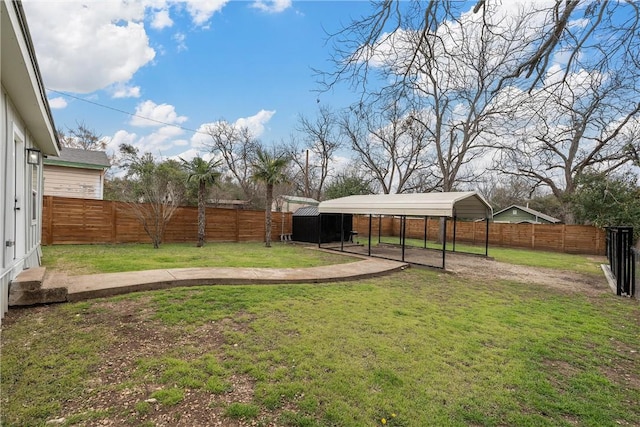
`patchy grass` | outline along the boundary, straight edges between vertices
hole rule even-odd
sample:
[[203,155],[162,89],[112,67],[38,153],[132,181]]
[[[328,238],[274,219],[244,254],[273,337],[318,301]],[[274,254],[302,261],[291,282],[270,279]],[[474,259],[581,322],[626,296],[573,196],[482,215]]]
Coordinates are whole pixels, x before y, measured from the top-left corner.
[[[74,315],[86,305],[59,305],[55,310],[55,315],[50,316],[48,311],[30,311],[25,319],[10,326],[2,324],[2,363],[0,368],[2,397],[2,417],[3,425],[38,425],[38,421],[63,410],[64,402],[72,396],[79,396],[86,388],[94,368],[103,361],[101,354],[108,349],[112,342],[107,331],[101,328],[84,328],[79,318]],[[16,314],[23,314],[19,309]]]
[[[640,304],[606,294],[594,297],[557,292],[550,288],[506,282],[481,282],[423,269],[410,269],[387,277],[343,284],[262,286],[212,286],[141,293],[74,304],[10,311],[2,327],[2,394],[3,426],[42,425],[49,419],[64,417],[68,426],[108,420],[114,425],[139,426],[189,416],[189,425],[205,425],[213,419],[228,423],[299,426],[369,426],[384,425],[404,426],[449,425],[613,426],[640,425],[640,363],[638,337],[640,333]],[[142,404],[153,396],[159,403]]]
[[309,249],[300,245],[276,243],[270,248],[266,248],[263,243],[210,243],[199,249],[192,244],[163,244],[159,249],[155,249],[149,244],[91,245],[56,245],[43,247],[43,265],[49,269],[63,271],[70,275],[130,271],[137,271],[166,268],[207,267],[263,267],[280,268],[321,266],[355,261],[355,258]]
[[250,419],[255,418],[260,414],[260,409],[257,405],[234,402],[227,407],[225,411],[225,415],[230,418],[243,419]]

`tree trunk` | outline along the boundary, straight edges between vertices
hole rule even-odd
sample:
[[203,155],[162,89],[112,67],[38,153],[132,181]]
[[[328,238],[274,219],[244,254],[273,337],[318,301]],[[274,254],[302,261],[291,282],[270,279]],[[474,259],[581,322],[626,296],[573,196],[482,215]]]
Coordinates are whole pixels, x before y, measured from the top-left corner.
[[445,218],[441,217],[439,219],[439,229],[437,239],[437,243],[443,244],[445,237]]
[[271,233],[272,215],[271,208],[273,196],[273,184],[267,184],[266,198],[265,217],[265,247],[271,247]]
[[206,213],[206,202],[205,198],[206,192],[206,181],[200,180],[199,184],[198,199],[198,236],[197,247],[202,247],[205,242]]

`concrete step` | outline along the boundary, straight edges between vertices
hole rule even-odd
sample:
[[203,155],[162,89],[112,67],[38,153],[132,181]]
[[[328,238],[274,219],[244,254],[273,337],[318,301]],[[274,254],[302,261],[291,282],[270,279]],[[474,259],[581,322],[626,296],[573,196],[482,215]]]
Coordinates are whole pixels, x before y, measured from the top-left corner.
[[28,306],[32,305],[54,303],[67,301],[67,287],[51,288],[42,288],[46,271],[46,267],[35,267],[23,271],[10,283],[8,305],[11,306]]

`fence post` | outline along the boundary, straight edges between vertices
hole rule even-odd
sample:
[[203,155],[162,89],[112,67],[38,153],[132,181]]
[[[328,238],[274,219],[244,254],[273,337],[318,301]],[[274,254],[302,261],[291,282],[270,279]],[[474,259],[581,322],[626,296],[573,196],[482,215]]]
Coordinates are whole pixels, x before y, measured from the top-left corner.
[[238,242],[240,241],[240,235],[239,231],[240,227],[239,226],[240,222],[239,215],[239,209],[236,209],[235,212],[235,241]]
[[117,234],[117,230],[118,224],[117,225],[118,218],[117,211],[118,209],[115,201],[110,201],[111,207],[111,243],[115,243],[114,244],[118,242]]
[[616,235],[615,247],[616,259],[615,274],[617,281],[617,295],[622,295],[622,280],[621,276],[622,270],[622,265],[620,257],[621,257],[622,253],[623,244],[619,230],[617,230]]
[[640,257],[640,251],[636,250],[636,248],[632,246],[631,250],[632,256],[632,265],[631,291],[630,295],[634,297],[636,296],[636,293],[637,275],[639,271]]
[[606,227],[607,258],[609,262],[610,270],[616,281],[616,294],[620,296],[624,294],[631,297],[635,296],[635,256],[637,254],[632,246],[633,228],[629,227]]
[[531,226],[531,249],[534,250],[535,250],[535,224],[532,223]]
[[48,213],[47,224],[48,229],[47,240],[47,245],[53,245],[53,219],[54,215],[53,208],[53,196],[45,196],[47,199],[47,209]]

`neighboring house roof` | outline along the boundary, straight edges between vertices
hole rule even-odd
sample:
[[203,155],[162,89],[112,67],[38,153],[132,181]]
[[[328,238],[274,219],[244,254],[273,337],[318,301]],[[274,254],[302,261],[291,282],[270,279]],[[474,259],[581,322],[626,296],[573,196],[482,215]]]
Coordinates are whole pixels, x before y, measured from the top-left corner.
[[488,202],[476,191],[468,192],[419,193],[407,194],[355,195],[321,202],[318,207],[320,213],[341,213],[387,215],[428,216],[441,217],[453,217],[470,219],[491,218],[492,209]]
[[207,204],[212,205],[219,205],[240,206],[244,206],[246,205],[250,202],[246,200],[230,199],[211,199],[207,201]]
[[294,217],[314,217],[319,215],[319,211],[317,206],[305,206],[307,207],[302,207],[296,210],[293,214]]
[[71,167],[87,169],[96,169],[105,170],[110,167],[110,162],[105,152],[71,148],[62,148],[58,157],[46,157],[43,162],[46,165],[50,165]]
[[517,205],[512,205],[495,213],[494,217],[498,216],[508,211],[515,209],[519,210],[533,216],[544,220],[550,223],[560,223],[561,220],[550,216],[536,210],[530,208]]
[[320,202],[312,198],[309,198],[297,196],[293,196],[283,195],[284,196],[279,196],[284,200],[293,203],[312,205],[313,205],[317,206]]
[[2,64],[0,75],[3,87],[19,112],[29,130],[33,136],[39,149],[45,154],[56,155],[60,146],[47,97],[37,61],[35,52],[22,5],[20,1],[0,0],[1,33],[0,38],[0,64]]

